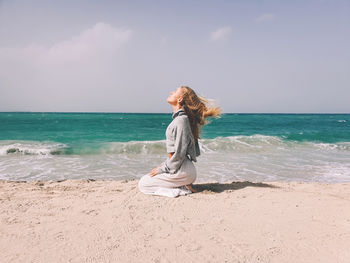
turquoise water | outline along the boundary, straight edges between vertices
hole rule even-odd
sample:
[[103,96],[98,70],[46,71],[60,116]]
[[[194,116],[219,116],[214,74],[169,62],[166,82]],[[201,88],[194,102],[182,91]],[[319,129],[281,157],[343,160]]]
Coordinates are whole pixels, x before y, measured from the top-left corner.
[[[166,159],[165,140],[165,129],[172,119],[170,113],[165,114],[133,113],[22,113],[2,112],[0,116],[0,178],[22,180],[43,179],[41,180],[72,178],[103,178],[107,179],[138,178]],[[202,153],[196,166],[201,173],[199,180],[260,180],[280,180],[323,181],[339,182],[350,181],[350,114],[223,114],[220,119],[210,118],[211,123],[204,127],[199,141]]]

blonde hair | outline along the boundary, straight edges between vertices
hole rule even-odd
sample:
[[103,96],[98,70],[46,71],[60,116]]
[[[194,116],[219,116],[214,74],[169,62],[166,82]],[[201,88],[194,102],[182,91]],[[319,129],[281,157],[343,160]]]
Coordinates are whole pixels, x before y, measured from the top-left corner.
[[197,95],[192,89],[187,86],[181,86],[183,93],[182,98],[184,99],[180,103],[189,118],[191,129],[193,135],[196,141],[200,136],[202,126],[211,123],[205,119],[208,117],[220,118],[223,110],[219,107],[213,105],[213,100]]

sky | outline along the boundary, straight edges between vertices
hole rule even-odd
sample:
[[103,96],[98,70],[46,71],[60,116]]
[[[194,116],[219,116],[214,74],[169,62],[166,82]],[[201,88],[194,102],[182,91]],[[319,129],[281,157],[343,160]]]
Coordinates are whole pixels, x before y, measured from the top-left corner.
[[350,113],[350,1],[331,0],[255,1],[214,0],[210,1],[104,1],[0,0],[0,111],[79,112],[132,112],[169,113],[173,110],[166,100],[170,92],[183,85],[191,87],[197,94],[213,100],[214,104],[220,106],[224,113]]

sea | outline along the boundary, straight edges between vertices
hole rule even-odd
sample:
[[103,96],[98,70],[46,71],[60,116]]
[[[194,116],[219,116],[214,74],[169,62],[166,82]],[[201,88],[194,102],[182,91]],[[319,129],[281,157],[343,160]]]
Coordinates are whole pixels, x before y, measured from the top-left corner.
[[[74,179],[115,180],[127,180],[138,179],[166,160],[165,131],[172,119],[172,112],[166,113],[83,113],[31,112],[0,112],[0,179],[22,181],[39,181]],[[201,154],[195,163],[197,174],[196,182],[219,182],[248,181],[257,182],[286,181],[339,183],[350,182],[350,114],[259,114],[225,113],[219,118],[208,118],[209,123],[203,127],[199,141]]]

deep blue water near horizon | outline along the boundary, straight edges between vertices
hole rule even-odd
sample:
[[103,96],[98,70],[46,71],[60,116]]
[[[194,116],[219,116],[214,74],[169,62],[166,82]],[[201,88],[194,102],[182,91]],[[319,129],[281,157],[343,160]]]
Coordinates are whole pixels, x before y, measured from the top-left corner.
[[[171,113],[89,113],[25,112],[0,112],[0,179],[31,180],[47,180],[84,178],[107,179],[138,178],[166,159],[165,132],[167,125],[172,121]],[[247,113],[225,113],[219,118],[209,118],[210,123],[203,127],[200,140],[201,156],[196,164],[199,181],[255,180],[262,181],[280,180],[285,181],[297,180],[306,181],[350,182],[350,114],[305,114],[263,113],[259,114]]]

